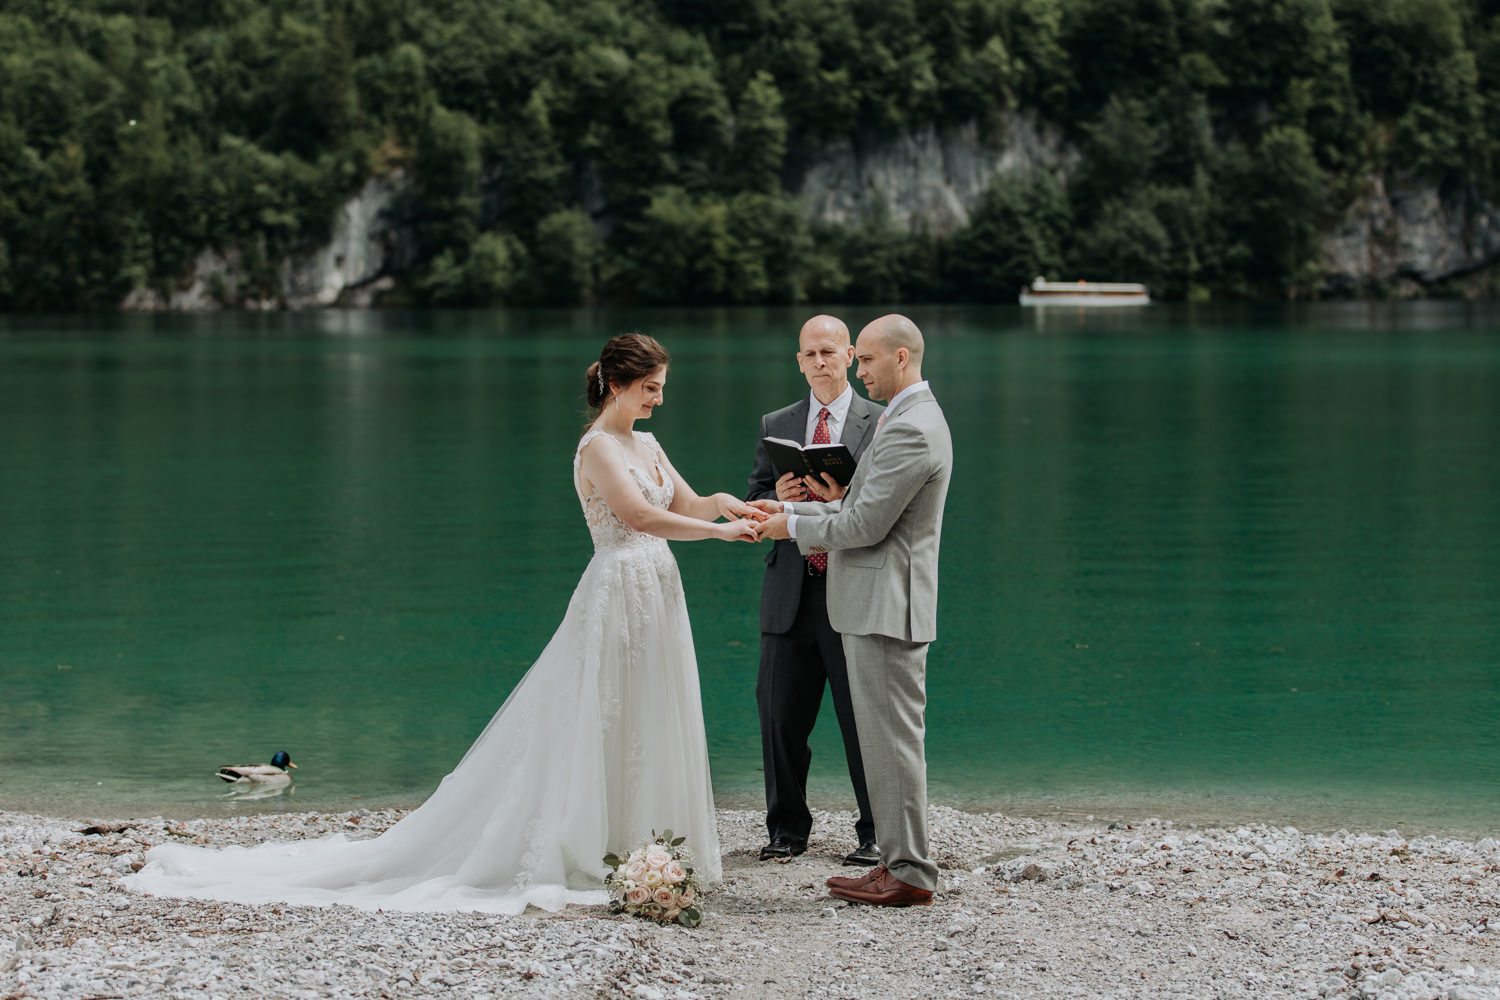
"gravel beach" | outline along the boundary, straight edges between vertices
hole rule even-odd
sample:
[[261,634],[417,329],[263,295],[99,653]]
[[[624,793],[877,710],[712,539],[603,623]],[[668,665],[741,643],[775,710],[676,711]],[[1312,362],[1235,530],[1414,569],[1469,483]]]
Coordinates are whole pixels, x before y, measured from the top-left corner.
[[852,842],[816,832],[848,830],[848,815],[819,813],[810,852],[786,864],[755,860],[764,833],[759,812],[720,810],[726,884],[709,898],[701,928],[660,927],[591,907],[510,917],[363,912],[351,908],[259,907],[154,898],[128,892],[119,884],[150,846],[167,840],[223,846],[330,834],[374,835],[400,818],[400,810],[260,815],[223,819],[70,821],[0,811],[0,998],[255,997],[579,997],[636,998],[803,997],[893,1000],[917,997],[1346,997],[1379,1000],[1500,1000],[1500,843],[1381,833],[1312,834],[1277,827],[1193,828],[1155,819],[1039,820],[932,807],[932,844],[944,881],[932,907],[886,910],[836,902],[822,886]]

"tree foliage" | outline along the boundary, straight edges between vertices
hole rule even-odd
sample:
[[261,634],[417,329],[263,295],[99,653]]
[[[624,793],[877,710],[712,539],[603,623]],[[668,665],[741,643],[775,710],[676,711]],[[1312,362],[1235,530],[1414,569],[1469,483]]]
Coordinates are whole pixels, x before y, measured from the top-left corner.
[[[275,296],[281,257],[325,239],[338,206],[375,172],[406,169],[415,239],[402,276],[414,300],[435,304],[876,300],[931,296],[1008,300],[1033,274],[1143,278],[1164,296],[1303,294],[1314,287],[1318,230],[1361,175],[1390,169],[1487,192],[1500,131],[1500,9],[1483,0],[573,0],[11,0],[0,20],[0,307],[111,308],[133,289],[170,290],[205,248],[238,253],[245,296]],[[940,237],[899,225],[881,203],[845,226],[814,225],[788,188],[820,145],[970,123],[996,133],[1021,114],[1060,126],[1079,158],[1047,174],[1001,170],[960,231]]]

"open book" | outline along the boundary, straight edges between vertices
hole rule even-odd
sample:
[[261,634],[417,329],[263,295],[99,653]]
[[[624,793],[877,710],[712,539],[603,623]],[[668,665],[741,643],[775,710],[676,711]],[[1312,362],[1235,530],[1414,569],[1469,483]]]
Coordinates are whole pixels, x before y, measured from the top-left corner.
[[762,441],[766,446],[778,476],[791,472],[800,477],[811,476],[815,479],[820,479],[823,473],[828,473],[841,487],[847,487],[854,474],[856,462],[848,448],[843,443],[815,444],[803,445],[791,440],[766,436]]

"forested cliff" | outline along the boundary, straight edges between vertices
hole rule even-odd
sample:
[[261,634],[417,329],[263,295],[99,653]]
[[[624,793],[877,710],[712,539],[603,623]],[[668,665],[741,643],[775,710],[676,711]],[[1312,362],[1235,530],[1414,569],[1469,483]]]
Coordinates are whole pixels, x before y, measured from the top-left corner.
[[1034,275],[1145,281],[1166,298],[1489,293],[1500,248],[1500,197],[1491,178],[1500,134],[1500,1],[1486,0],[575,0],[9,0],[0,14],[0,306],[11,309],[389,304],[868,301],[932,298],[1007,301]]

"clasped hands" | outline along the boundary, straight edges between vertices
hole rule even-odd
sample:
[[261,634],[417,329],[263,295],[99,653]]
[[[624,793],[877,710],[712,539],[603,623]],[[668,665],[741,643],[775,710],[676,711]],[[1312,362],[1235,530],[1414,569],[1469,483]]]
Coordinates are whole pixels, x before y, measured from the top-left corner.
[[846,490],[825,472],[819,480],[812,477],[797,477],[792,473],[786,473],[776,481],[776,500],[765,500],[751,501],[750,505],[758,508],[767,515],[755,525],[759,538],[777,540],[790,538],[787,528],[788,515],[784,512],[786,503],[800,501],[832,501],[842,499]]
[[757,541],[767,539],[777,540],[790,538],[786,526],[788,516],[784,511],[784,503],[790,502],[822,499],[828,501],[841,499],[845,491],[837,482],[825,473],[820,481],[809,477],[798,478],[791,472],[780,477],[776,483],[776,500],[741,501],[727,494],[719,494],[720,515],[729,520],[725,526],[730,540]]
[[755,542],[760,540],[759,525],[771,515],[760,506],[760,501],[746,503],[727,493],[720,493],[715,495],[720,516],[725,519],[725,523],[714,526],[722,531],[721,537],[726,540]]
[[723,526],[730,532],[725,536],[730,540],[758,541],[766,539],[783,539],[788,537],[785,526],[789,515],[782,513],[783,505],[781,501],[768,499],[743,502],[735,501],[733,507],[724,515],[741,517]]

